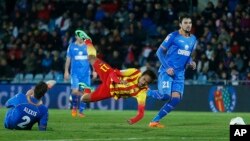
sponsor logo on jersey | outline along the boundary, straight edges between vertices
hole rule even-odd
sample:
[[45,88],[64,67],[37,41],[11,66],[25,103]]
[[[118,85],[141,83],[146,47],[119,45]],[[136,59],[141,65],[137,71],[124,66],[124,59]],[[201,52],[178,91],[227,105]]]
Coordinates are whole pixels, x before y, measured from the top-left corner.
[[191,52],[186,50],[178,49],[178,53],[179,55],[190,56]]
[[76,57],[75,55],[75,60],[84,60],[88,59],[87,55],[77,55]]

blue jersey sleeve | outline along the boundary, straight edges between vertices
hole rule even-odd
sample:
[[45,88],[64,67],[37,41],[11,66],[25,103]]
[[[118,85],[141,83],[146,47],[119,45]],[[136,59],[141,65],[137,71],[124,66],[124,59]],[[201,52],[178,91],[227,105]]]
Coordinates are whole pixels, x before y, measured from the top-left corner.
[[21,96],[25,94],[20,93],[16,95],[8,100],[5,105],[7,108],[15,107],[18,103],[19,105],[19,101],[20,97],[23,97]]
[[159,47],[156,53],[158,58],[162,65],[166,68],[168,68],[168,66],[165,60],[165,55],[167,51],[165,50],[161,47]]
[[172,44],[172,41],[173,43],[175,37],[177,33],[178,32],[173,32],[167,36],[158,49],[156,53],[157,56],[162,65],[166,68],[169,68],[169,66],[168,66],[165,58],[166,56],[167,51]]
[[71,52],[70,48],[71,44],[70,43],[67,49],[66,57],[72,58],[71,57]]
[[178,33],[178,31],[174,32],[173,32],[168,35],[164,40],[160,46],[161,47],[166,48],[164,49],[169,49],[169,48],[172,44],[175,38]]
[[41,109],[40,107],[40,111],[42,116],[39,122],[38,121],[38,126],[40,131],[46,131],[48,119],[48,109],[46,107],[42,107]]

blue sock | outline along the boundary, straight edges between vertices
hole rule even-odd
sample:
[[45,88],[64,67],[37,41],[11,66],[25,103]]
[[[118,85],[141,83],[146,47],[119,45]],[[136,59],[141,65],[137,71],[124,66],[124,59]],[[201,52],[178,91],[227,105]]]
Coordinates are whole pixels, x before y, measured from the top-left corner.
[[87,103],[86,105],[86,103],[81,101],[79,107],[79,113],[83,113],[83,112],[86,108]]
[[162,107],[159,112],[154,118],[152,121],[153,122],[157,122],[173,110],[180,101],[182,99],[175,97],[174,97]]
[[73,109],[77,109],[78,105],[77,107],[78,103],[78,97],[76,95],[72,94],[71,93],[72,100],[71,104],[72,102],[72,107]]
[[156,99],[161,100],[166,100],[170,99],[170,96],[167,94],[160,94],[158,90],[148,90],[147,92],[147,96],[150,96]]

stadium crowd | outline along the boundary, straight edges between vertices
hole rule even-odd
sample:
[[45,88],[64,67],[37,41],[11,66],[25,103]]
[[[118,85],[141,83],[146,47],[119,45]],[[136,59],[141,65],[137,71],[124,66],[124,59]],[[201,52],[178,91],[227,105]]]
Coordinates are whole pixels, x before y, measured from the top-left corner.
[[156,50],[169,32],[179,28],[178,15],[183,12],[187,12],[191,14],[193,19],[193,27],[192,32],[197,37],[199,42],[193,55],[197,64],[197,68],[195,71],[187,69],[186,80],[195,80],[201,83],[209,81],[214,82],[218,80],[228,80],[236,84],[250,84],[250,20],[249,16],[250,10],[250,0],[217,0],[215,3],[208,1],[204,9],[198,10],[198,0],[129,0],[125,1],[119,0],[75,0],[71,1],[65,0],[9,0],[0,2],[0,19],[0,81],[11,81],[17,73],[45,74],[62,75],[64,68],[66,50],[70,42],[74,41],[74,31],[77,29],[82,29],[88,32],[94,42],[98,52],[98,57],[104,60],[114,67],[121,69],[132,67],[143,69],[150,68],[156,71],[160,64],[155,54]]

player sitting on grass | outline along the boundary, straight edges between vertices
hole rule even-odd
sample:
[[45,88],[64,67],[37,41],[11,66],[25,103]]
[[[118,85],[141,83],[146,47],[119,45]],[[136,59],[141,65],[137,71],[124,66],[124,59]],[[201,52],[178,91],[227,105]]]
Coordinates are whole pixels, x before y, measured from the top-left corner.
[[93,102],[102,100],[107,99],[112,97],[116,99],[120,98],[129,97],[133,97],[137,100],[138,104],[138,112],[136,116],[129,119],[128,122],[129,124],[133,124],[137,122],[143,118],[144,114],[145,105],[146,97],[146,93],[148,89],[148,84],[149,84],[155,80],[156,76],[154,72],[150,70],[146,70],[145,72],[141,73],[138,69],[132,68],[124,70],[118,70],[113,68],[109,65],[96,57],[96,50],[93,45],[91,40],[87,35],[85,32],[86,38],[85,43],[87,46],[88,58],[91,64],[97,73],[99,77],[102,82],[96,89],[96,90],[91,92],[91,90],[85,87],[84,94],[81,98],[82,101],[89,102]]
[[33,88],[29,90],[28,90],[26,94],[22,93],[20,93],[11,98],[7,101],[5,105],[9,109],[6,114],[4,124],[5,128],[9,129],[24,130],[31,130],[34,124],[37,123],[40,131],[45,131],[47,126],[48,116],[48,109],[43,103],[41,100],[49,88],[50,89],[56,82],[53,80],[51,80],[46,82],[40,82]]

